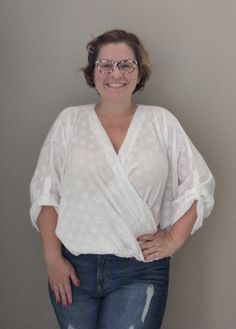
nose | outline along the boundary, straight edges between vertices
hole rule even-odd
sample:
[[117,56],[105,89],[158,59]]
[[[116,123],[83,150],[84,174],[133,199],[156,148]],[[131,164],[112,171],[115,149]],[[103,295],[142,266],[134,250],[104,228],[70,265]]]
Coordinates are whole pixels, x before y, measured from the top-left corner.
[[118,77],[123,76],[122,72],[120,71],[117,65],[114,65],[113,70],[110,74],[110,75],[114,77]]

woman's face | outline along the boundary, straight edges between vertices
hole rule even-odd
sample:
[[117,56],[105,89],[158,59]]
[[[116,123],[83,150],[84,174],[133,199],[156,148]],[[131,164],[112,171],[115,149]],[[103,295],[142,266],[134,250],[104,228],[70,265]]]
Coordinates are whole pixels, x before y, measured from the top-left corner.
[[[96,90],[104,101],[112,101],[113,103],[130,102],[133,92],[136,86],[139,81],[138,74],[138,66],[130,73],[122,73],[116,65],[113,71],[108,73],[103,73],[99,71],[97,67],[95,67],[94,76],[94,81]],[[97,60],[110,60],[114,61],[131,60],[135,60],[134,52],[125,42],[121,42],[119,43],[110,43],[102,46],[98,54]]]

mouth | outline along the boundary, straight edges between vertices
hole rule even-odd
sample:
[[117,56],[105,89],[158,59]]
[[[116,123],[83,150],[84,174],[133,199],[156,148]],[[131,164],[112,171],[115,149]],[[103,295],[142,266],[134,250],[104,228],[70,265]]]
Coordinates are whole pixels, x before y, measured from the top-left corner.
[[125,83],[107,83],[106,85],[110,88],[121,88],[125,86],[127,84]]

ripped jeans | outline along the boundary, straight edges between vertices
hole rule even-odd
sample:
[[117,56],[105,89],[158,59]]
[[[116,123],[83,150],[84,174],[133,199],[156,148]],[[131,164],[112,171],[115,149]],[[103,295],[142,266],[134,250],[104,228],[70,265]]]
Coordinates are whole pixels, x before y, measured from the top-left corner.
[[49,294],[61,329],[160,329],[166,305],[168,288],[170,257],[150,262],[144,262],[138,261],[134,258],[124,258],[109,254],[105,255],[83,254],[76,256],[72,255],[67,249],[63,248],[63,255],[73,264],[81,283],[79,288],[72,284],[72,293],[73,303],[65,308],[62,304],[56,302],[54,294],[49,285]]

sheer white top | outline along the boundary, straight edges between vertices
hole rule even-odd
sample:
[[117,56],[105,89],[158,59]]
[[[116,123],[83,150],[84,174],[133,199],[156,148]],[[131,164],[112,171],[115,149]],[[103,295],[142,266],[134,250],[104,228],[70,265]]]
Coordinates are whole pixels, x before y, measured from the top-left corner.
[[160,107],[139,105],[133,117],[122,145],[117,154],[95,111],[95,104],[89,105],[66,108],[60,113],[49,132],[42,147],[30,187],[32,205],[30,211],[32,222],[37,229],[37,218],[43,205],[49,205],[54,206],[58,214],[58,221],[56,229],[56,234],[68,250],[75,255],[83,253],[106,254],[110,253],[123,257],[134,257],[139,260],[144,261],[142,253],[136,238],[143,234],[156,232],[158,228],[169,229],[191,206],[196,199],[198,217],[193,229],[192,233],[202,226],[203,219],[209,215],[213,207],[215,183],[214,179],[203,158],[191,142],[178,121],[168,110]]

